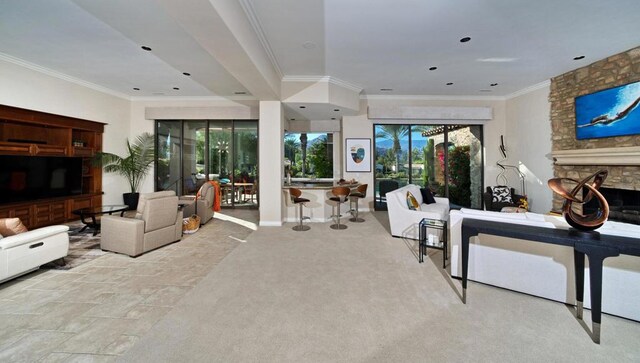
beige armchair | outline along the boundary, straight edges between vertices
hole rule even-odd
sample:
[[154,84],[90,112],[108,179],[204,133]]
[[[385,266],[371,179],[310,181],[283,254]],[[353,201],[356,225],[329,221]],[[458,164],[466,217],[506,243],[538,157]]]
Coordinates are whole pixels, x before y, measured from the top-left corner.
[[141,194],[139,200],[135,218],[128,218],[111,215],[103,216],[101,220],[101,249],[126,254],[133,257],[181,239],[182,233],[182,211],[178,211],[178,198],[173,191],[163,191],[159,192]]
[[[213,208],[215,195],[215,189],[210,183],[206,182],[200,189],[198,198],[194,203],[186,206],[183,210],[183,214],[187,217],[196,214],[200,217],[200,223],[204,224],[213,218],[214,214]],[[189,199],[193,200],[194,197],[181,197],[181,199]]]

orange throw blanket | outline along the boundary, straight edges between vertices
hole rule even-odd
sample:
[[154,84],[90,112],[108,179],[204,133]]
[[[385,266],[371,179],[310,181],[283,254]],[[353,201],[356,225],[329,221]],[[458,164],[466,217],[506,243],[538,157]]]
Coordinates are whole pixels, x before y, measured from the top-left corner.
[[[214,189],[215,194],[214,203],[212,209],[214,211],[220,211],[221,209],[221,197],[222,197],[221,193],[221,189],[218,181],[208,181],[208,183],[212,185]],[[198,191],[196,198],[197,200],[200,196],[200,191]]]

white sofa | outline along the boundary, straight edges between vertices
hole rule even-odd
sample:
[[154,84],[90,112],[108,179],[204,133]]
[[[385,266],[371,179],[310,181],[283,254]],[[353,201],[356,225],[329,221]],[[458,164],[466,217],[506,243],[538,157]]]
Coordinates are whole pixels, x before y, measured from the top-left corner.
[[60,225],[55,225],[41,228],[11,236],[4,237],[0,238],[0,283],[37,269],[42,265],[47,263],[67,256],[69,248],[68,226]]
[[[470,240],[468,279],[569,304],[575,304],[575,280],[573,254],[573,249],[569,247],[481,234]],[[640,321],[640,257],[627,256],[605,258],[603,272],[602,305],[603,312]],[[509,223],[543,227],[568,229],[569,227],[562,217],[528,213],[506,213],[464,209],[450,212],[451,276],[461,277],[461,226],[463,218],[468,218],[504,222],[507,229]],[[640,238],[640,226],[608,221],[597,231],[603,234],[612,234],[636,238]],[[585,270],[585,282],[584,301],[585,307],[590,308],[589,273]]]
[[[435,197],[436,203],[428,204],[424,204],[420,191],[420,186],[410,184],[385,194],[391,231],[392,236],[413,239],[418,239],[419,234],[418,227],[418,223],[424,218],[444,220],[448,220],[449,208],[449,202],[448,198]],[[420,210],[409,210],[406,199],[407,192],[411,192],[420,205]]]

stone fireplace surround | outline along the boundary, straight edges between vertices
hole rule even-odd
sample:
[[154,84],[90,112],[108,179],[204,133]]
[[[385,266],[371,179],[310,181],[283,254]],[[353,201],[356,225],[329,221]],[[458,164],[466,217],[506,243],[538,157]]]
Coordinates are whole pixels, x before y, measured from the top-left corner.
[[[640,47],[636,47],[551,79],[549,99],[551,105],[552,147],[552,155],[554,159],[554,176],[580,180],[602,169],[608,170],[609,174],[603,187],[640,191],[640,135],[584,140],[577,140],[575,134],[575,116],[574,101],[575,97],[634,82],[640,80]],[[554,194],[552,211],[561,212],[563,199]]]

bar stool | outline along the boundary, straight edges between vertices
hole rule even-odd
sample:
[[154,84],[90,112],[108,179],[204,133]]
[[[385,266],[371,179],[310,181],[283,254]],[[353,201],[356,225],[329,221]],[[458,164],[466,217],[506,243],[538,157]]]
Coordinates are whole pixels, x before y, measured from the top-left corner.
[[346,187],[332,187],[331,193],[335,196],[329,198],[329,200],[337,202],[337,207],[338,211],[337,215],[337,223],[330,225],[330,228],[339,230],[343,229],[347,229],[347,225],[340,224],[340,208],[341,204],[346,202],[350,193],[350,188]]
[[303,225],[303,219],[309,219],[309,217],[303,217],[302,208],[305,202],[306,203],[311,201],[305,198],[300,197],[302,193],[299,189],[293,188],[289,188],[289,192],[291,197],[292,202],[299,205],[299,212],[300,214],[299,225],[292,227],[293,230],[298,231],[305,231],[310,230],[310,226],[306,225]]
[[368,184],[362,184],[357,187],[355,192],[351,192],[349,196],[350,200],[351,201],[355,201],[355,216],[349,219],[351,222],[355,222],[360,223],[365,221],[363,218],[359,218],[358,200],[361,199],[365,198],[367,190]]

